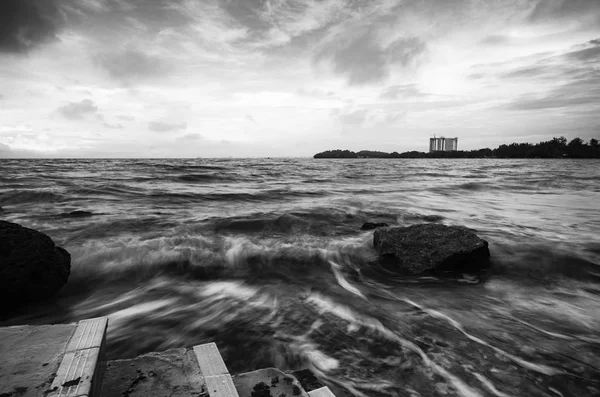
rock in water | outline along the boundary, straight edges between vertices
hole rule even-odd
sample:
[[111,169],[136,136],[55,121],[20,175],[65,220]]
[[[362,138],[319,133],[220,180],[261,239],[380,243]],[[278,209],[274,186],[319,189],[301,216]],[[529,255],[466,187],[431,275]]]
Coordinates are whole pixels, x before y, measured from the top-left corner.
[[62,212],[61,217],[68,218],[73,218],[90,217],[94,215],[94,214],[88,211],[76,210],[68,213],[63,213]]
[[0,309],[8,309],[23,303],[48,298],[55,294],[66,283],[70,273],[70,254],[65,250],[56,246],[50,237],[43,233],[10,222],[0,221]]
[[386,223],[379,223],[371,222],[367,222],[362,225],[361,230],[371,230],[382,227],[387,227],[390,226]]
[[374,231],[374,245],[382,258],[387,262],[391,261],[410,273],[417,274],[429,270],[445,270],[468,271],[477,270],[487,267],[490,255],[487,241],[480,238],[473,232],[465,228],[460,227],[429,223],[403,227],[379,228]]

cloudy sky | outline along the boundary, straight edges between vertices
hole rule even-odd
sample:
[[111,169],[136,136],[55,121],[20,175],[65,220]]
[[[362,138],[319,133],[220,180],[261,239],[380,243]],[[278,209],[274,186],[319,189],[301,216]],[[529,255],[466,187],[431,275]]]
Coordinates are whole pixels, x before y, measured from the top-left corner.
[[0,157],[31,156],[149,157],[308,156],[325,149],[365,149],[389,151],[428,150],[428,138],[435,134],[459,138],[459,149],[473,149],[513,142],[538,142],[556,136],[591,138],[600,136],[600,0],[0,0]]

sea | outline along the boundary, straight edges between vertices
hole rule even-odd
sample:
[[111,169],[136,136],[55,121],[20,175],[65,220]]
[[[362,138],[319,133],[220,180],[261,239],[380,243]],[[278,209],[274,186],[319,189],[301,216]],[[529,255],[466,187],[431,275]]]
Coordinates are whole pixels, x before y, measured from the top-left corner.
[[[100,316],[108,316],[108,359],[130,358],[144,353],[216,342],[232,374],[268,367],[311,370],[339,397],[432,396],[565,397],[600,396],[600,161],[567,159],[217,159],[70,159],[0,160],[0,219],[42,231],[72,254],[70,279],[54,300],[27,306],[0,325],[64,323]],[[469,227],[490,244],[491,267],[480,274],[402,276],[379,268],[371,230],[360,230],[365,221],[401,226],[431,222]]]

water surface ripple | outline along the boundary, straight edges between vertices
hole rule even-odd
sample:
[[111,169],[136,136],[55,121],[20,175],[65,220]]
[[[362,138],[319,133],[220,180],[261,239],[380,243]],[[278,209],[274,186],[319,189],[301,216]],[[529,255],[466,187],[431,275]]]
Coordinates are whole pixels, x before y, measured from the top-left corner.
[[[47,233],[72,254],[72,275],[54,303],[33,305],[0,325],[75,321],[95,316],[109,316],[108,357],[119,358],[213,341],[218,344],[231,371],[235,373],[271,366],[287,369],[310,368],[332,388],[336,396],[599,396],[600,388],[600,160],[401,159],[327,160],[301,159],[82,160],[43,160],[0,160],[0,217]],[[400,225],[433,222],[471,227],[490,243],[492,269],[484,278],[460,275],[444,279],[432,277],[398,277],[373,267],[372,231],[359,230],[365,220]],[[74,211],[87,211],[89,216],[67,216]]]

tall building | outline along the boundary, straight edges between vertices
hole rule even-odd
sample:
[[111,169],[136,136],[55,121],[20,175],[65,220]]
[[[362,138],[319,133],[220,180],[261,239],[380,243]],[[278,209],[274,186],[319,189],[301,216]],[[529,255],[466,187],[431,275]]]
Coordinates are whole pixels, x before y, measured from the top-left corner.
[[429,152],[442,151],[457,151],[458,142],[458,138],[432,137],[434,138],[430,138]]

